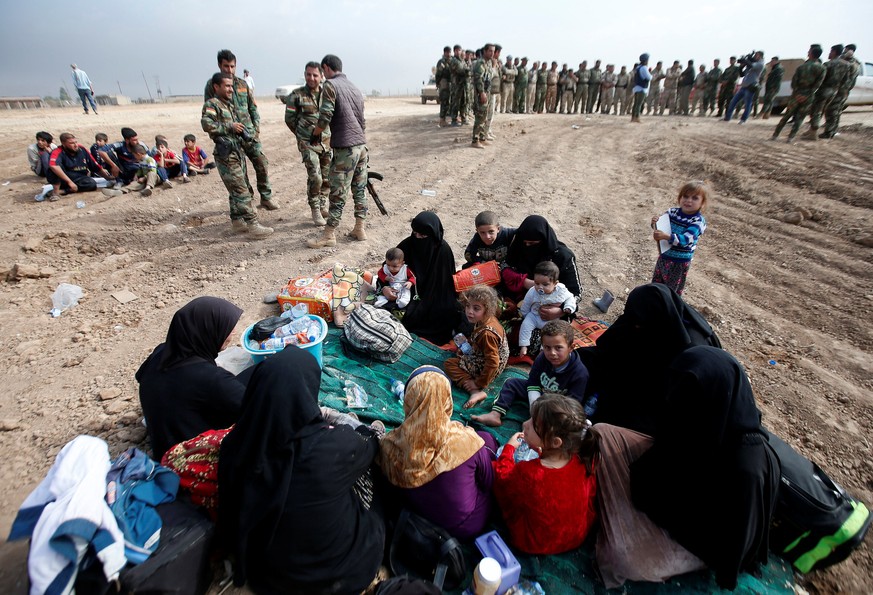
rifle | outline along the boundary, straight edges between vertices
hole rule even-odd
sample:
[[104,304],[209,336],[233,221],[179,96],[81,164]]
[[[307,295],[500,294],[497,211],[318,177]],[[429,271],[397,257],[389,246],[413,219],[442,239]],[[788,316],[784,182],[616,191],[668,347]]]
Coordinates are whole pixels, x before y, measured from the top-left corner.
[[371,181],[371,178],[382,182],[383,178],[383,175],[373,171],[368,171],[366,188],[382,215],[386,216],[389,214],[379,197]]

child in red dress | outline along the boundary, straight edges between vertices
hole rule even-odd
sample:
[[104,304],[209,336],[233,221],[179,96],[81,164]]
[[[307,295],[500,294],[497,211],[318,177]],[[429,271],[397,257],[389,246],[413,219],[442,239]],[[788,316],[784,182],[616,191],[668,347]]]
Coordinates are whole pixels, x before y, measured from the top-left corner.
[[[589,430],[590,425],[579,402],[559,394],[548,394],[533,402],[530,419],[523,423],[523,430],[510,438],[495,464],[494,492],[510,532],[510,542],[519,549],[530,554],[555,554],[575,549],[581,545],[594,522],[596,514],[595,496],[597,487],[592,465],[598,450],[597,436]],[[515,449],[523,440],[541,456],[537,460],[514,462]]]

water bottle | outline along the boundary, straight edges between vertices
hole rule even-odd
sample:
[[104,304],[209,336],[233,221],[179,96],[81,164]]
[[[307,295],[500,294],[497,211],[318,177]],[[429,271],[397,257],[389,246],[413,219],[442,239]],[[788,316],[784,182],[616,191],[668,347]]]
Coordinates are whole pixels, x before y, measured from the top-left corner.
[[501,584],[502,574],[502,570],[498,561],[490,557],[486,557],[481,560],[474,571],[471,585],[464,591],[464,595],[494,595]]
[[538,453],[530,447],[526,441],[522,440],[520,444],[518,445],[514,454],[514,460],[516,463],[533,460],[539,458]]
[[295,319],[281,327],[277,328],[272,335],[273,338],[279,338],[298,334],[302,333],[308,337],[310,324],[308,318],[298,318],[300,319]]
[[85,207],[86,205],[85,201],[81,200],[80,200],[76,202],[76,207],[77,209],[81,209]]
[[279,350],[283,349],[288,345],[297,345],[297,338],[294,334],[289,336],[277,337],[272,337],[263,341],[260,345],[260,350]]
[[457,333],[453,339],[459,350],[459,352],[465,355],[469,355],[473,350],[472,346],[467,339],[462,333]]
[[391,379],[390,385],[391,391],[400,402],[403,403],[405,394],[405,387],[403,383],[395,379]]
[[437,192],[435,190],[429,189],[423,189],[419,191],[419,194],[425,196],[432,197],[436,196]]

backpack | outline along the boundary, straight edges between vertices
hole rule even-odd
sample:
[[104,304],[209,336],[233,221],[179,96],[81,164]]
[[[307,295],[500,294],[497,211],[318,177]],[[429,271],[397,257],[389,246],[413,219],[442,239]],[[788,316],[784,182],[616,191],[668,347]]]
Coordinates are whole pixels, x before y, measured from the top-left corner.
[[389,562],[392,573],[396,576],[405,576],[422,579],[432,582],[439,589],[452,590],[460,586],[466,577],[466,565],[460,543],[446,531],[423,517],[404,509],[401,512],[395,527],[389,551]]
[[350,314],[343,327],[343,334],[344,344],[356,351],[370,357],[375,360],[391,363],[397,362],[405,351],[412,343],[412,336],[390,312],[365,304],[357,306]]
[[829,478],[821,468],[798,453],[781,439],[770,433],[769,442],[781,463],[781,479],[777,503],[773,513],[769,537],[771,550],[792,564],[795,569],[803,573],[833,565],[845,559],[862,542],[871,523],[871,516],[864,504],[855,500],[844,489]]

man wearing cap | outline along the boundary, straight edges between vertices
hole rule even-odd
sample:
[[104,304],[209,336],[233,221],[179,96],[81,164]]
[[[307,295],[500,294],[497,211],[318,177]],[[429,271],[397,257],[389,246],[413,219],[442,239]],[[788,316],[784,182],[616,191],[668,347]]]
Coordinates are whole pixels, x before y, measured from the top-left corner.
[[725,114],[724,121],[730,121],[735,109],[741,100],[745,102],[745,108],[742,116],[740,120],[740,124],[745,123],[748,119],[751,112],[751,107],[754,96],[764,65],[763,59],[764,55],[762,51],[756,51],[753,56],[751,64],[744,63],[746,70],[742,80],[739,92],[734,95]]
[[601,113],[609,115],[614,95],[614,89],[617,77],[614,71],[614,65],[607,63],[606,70],[603,74],[601,81],[601,97],[600,101],[601,109]]
[[548,65],[545,59],[541,64],[541,66],[537,76],[534,109],[535,113],[543,113],[545,106],[545,100],[547,87],[548,71],[547,72]]
[[515,81],[515,88],[512,113],[525,113],[525,103],[527,92],[529,74],[527,67],[527,57],[523,57],[520,64],[517,69],[517,75]]
[[492,84],[492,72],[490,64],[494,51],[494,44],[487,43],[483,48],[481,57],[473,63],[472,72],[474,121],[471,147],[476,148],[483,148],[487,143],[486,132],[486,123],[490,88]]
[[723,110],[729,105],[734,93],[737,81],[741,74],[741,69],[737,62],[737,58],[731,55],[729,67],[725,68],[719,80],[721,86],[718,95],[718,109],[716,117],[720,118],[723,114]]
[[722,72],[719,59],[714,59],[712,68],[707,72],[706,79],[706,86],[704,92],[704,104],[700,116],[712,113],[715,109],[718,92],[718,85]]
[[86,115],[89,113],[87,101],[90,105],[95,115],[98,114],[95,103],[92,84],[86,72],[77,68],[77,64],[71,64],[72,72],[72,79],[81,101]]
[[467,95],[467,89],[470,73],[470,69],[469,65],[462,54],[462,46],[456,44],[453,49],[454,54],[450,62],[451,81],[450,88],[450,104],[449,115],[451,119],[451,125],[456,126],[467,123],[467,114],[468,110]]
[[[280,207],[273,199],[273,195],[268,173],[269,162],[263,152],[259,138],[260,122],[259,111],[252,92],[245,80],[235,75],[237,63],[236,57],[230,50],[222,49],[217,54],[217,59],[219,71],[230,75],[234,78],[232,103],[239,122],[243,125],[251,139],[242,144],[242,149],[252,164],[256,174],[258,192],[260,196],[260,206],[268,210],[275,210]],[[211,77],[207,82],[204,91],[204,102],[216,96]],[[247,174],[244,179],[251,190]]]
[[616,76],[615,83],[615,89],[612,102],[612,108],[614,108],[615,115],[621,115],[625,114],[627,110],[626,95],[627,89],[631,80],[630,76],[627,71],[626,66],[622,66],[619,72]]
[[639,58],[640,62],[633,72],[633,105],[631,111],[632,117],[630,122],[640,123],[640,117],[646,94],[646,90],[652,78],[648,68],[649,54],[644,52]]
[[678,88],[679,113],[686,116],[690,115],[690,105],[689,103],[691,91],[693,87],[696,73],[695,73],[693,60],[688,60],[687,67],[681,74],[678,81]]
[[663,69],[663,62],[657,61],[655,69],[650,71],[652,78],[650,84],[648,96],[646,100],[646,114],[652,113],[657,116],[660,103],[662,81],[665,77]]
[[829,55],[829,60],[824,64],[826,71],[825,77],[815,95],[810,110],[810,129],[803,134],[801,138],[814,141],[818,140],[818,131],[822,115],[827,106],[834,101],[837,90],[846,85],[851,72],[850,64],[841,58],[845,48],[840,44],[832,46]]
[[589,71],[589,82],[588,97],[586,109],[586,113],[593,113],[595,106],[599,99],[600,92],[600,88],[602,81],[601,60],[598,59]]
[[104,145],[98,152],[104,163],[109,165],[112,176],[117,180],[116,187],[129,184],[133,181],[140,166],[139,159],[135,150],[136,146],[140,145],[148,149],[147,145],[139,141],[137,133],[131,128],[125,127],[120,130],[124,140]]
[[794,120],[787,142],[791,144],[811,106],[813,97],[825,78],[826,70],[819,59],[822,53],[821,45],[813,44],[808,51],[808,60],[798,67],[791,81],[792,94],[782,118],[776,127],[770,140],[776,140],[786,124],[793,118]]
[[853,44],[847,44],[841,57],[839,57],[849,65],[849,72],[843,84],[839,86],[832,100],[825,109],[825,125],[823,133],[818,138],[833,138],[837,131],[841,115],[843,110],[849,93],[854,86],[861,67],[860,62],[854,58],[854,53],[857,47]]
[[573,106],[573,113],[580,113],[580,108],[583,115],[586,111],[587,100],[588,94],[588,86],[590,78],[590,73],[587,68],[587,61],[583,60],[575,74],[577,80]]
[[571,114],[573,113],[573,105],[576,86],[578,82],[578,78],[573,70],[568,68],[561,79],[562,83],[562,96],[560,106],[560,113],[564,113]]
[[443,55],[438,61],[435,68],[435,79],[438,89],[438,95],[440,107],[439,118],[439,126],[443,127],[447,126],[446,118],[450,111],[451,62],[451,56],[452,50],[449,46],[445,46],[443,50]]
[[507,113],[511,111],[515,88],[515,82],[518,72],[517,68],[513,65],[513,57],[508,54],[506,61],[501,70],[501,78],[502,82],[499,109],[500,113]]
[[670,115],[676,115],[678,108],[678,90],[679,78],[683,72],[679,60],[674,60],[673,65],[666,71],[664,83],[664,92],[661,98],[660,110],[660,114],[664,113],[665,109],[669,110]]
[[761,119],[768,119],[770,115],[773,100],[778,92],[784,75],[784,69],[779,60],[779,56],[773,56],[768,66],[768,70],[766,78],[764,96],[761,114]]

